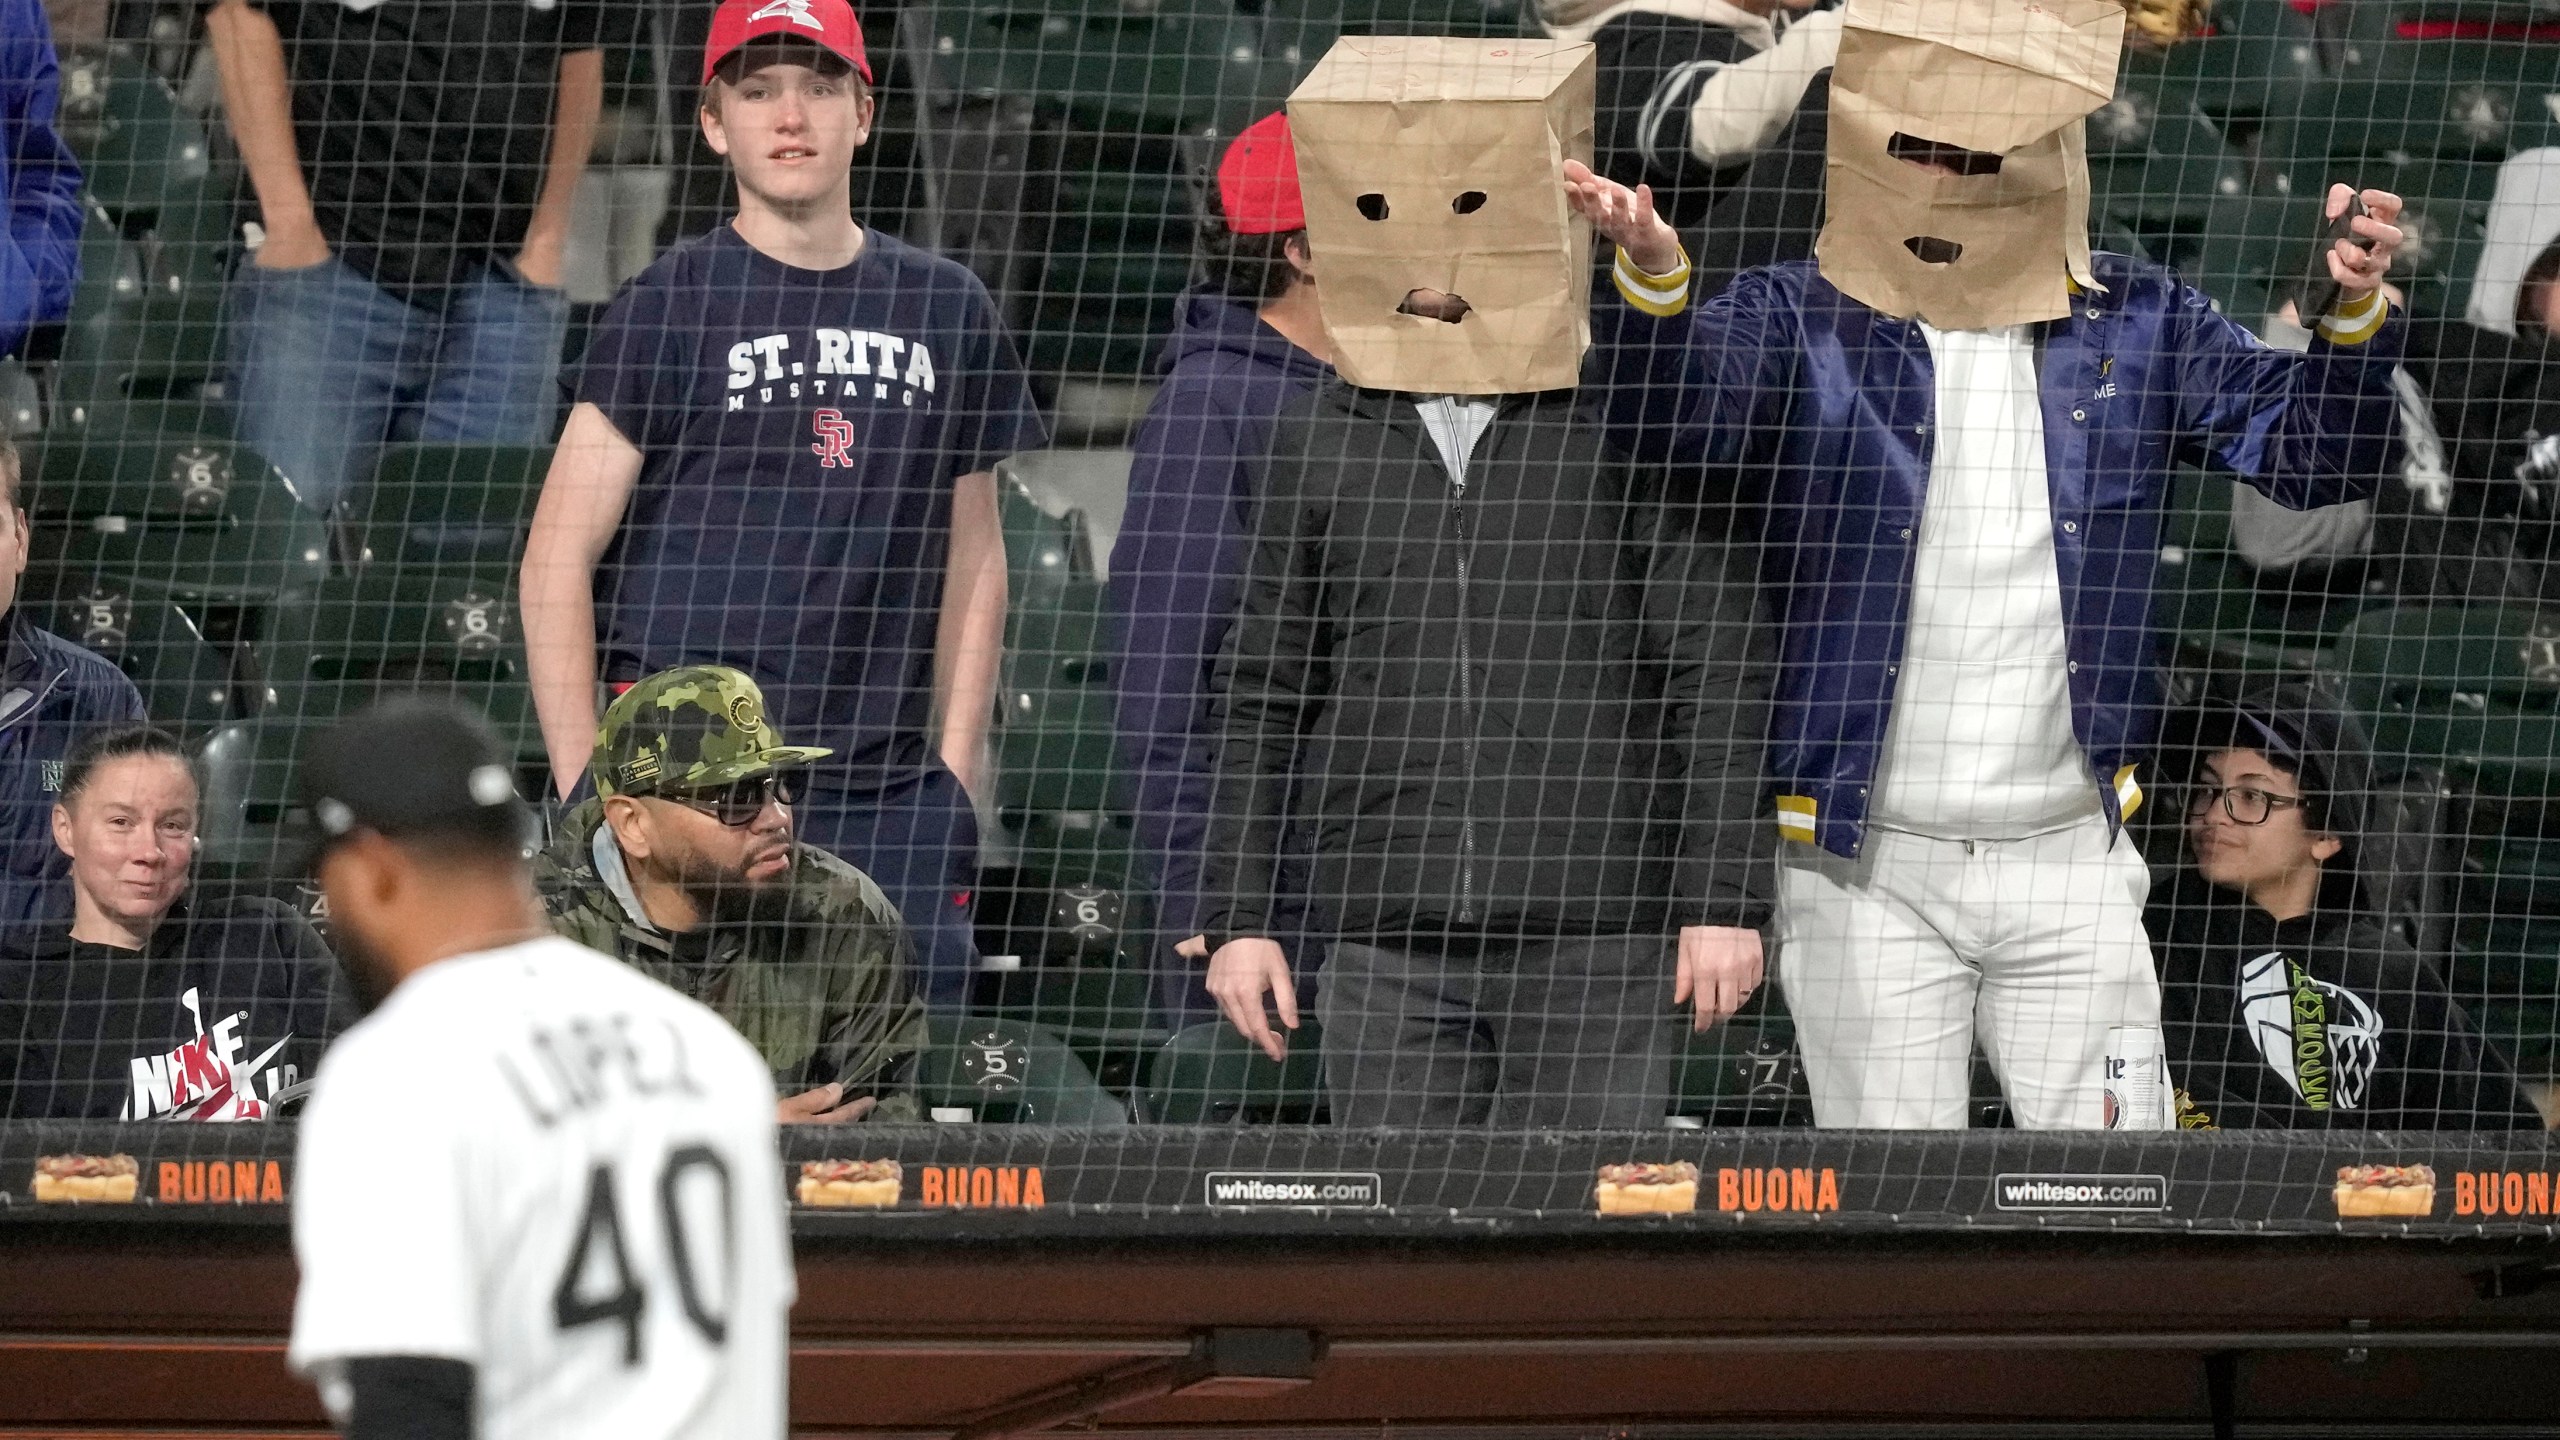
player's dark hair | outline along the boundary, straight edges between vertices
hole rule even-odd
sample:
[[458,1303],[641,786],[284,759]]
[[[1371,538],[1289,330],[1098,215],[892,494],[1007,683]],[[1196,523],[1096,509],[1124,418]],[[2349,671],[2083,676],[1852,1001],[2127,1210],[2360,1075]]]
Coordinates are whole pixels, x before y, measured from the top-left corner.
[[2560,240],[2555,240],[2532,261],[2523,273],[2517,294],[2514,315],[2519,337],[2555,338],[2555,334],[2545,312],[2548,292],[2560,283]]
[[440,826],[407,830],[383,837],[428,868],[492,871],[522,867],[526,862],[523,837],[512,834],[500,834],[491,829],[459,826]]
[[1220,217],[1202,217],[1196,229],[1200,263],[1210,287],[1231,300],[1255,306],[1281,297],[1299,277],[1288,257],[1287,250],[1292,240],[1304,246],[1307,232],[1303,229],[1273,234],[1239,234],[1229,229]]
[[59,798],[66,806],[74,802],[102,767],[115,761],[138,756],[163,757],[176,763],[195,779],[187,755],[174,735],[147,722],[126,722],[89,731],[76,742],[66,757]]

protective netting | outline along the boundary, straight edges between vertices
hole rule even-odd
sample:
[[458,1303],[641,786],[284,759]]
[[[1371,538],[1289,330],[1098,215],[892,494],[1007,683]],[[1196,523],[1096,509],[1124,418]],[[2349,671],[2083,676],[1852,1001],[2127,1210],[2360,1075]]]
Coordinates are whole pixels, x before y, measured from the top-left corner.
[[[6,679],[8,955],[0,979],[0,1118],[262,1118],[289,1104],[351,1014],[301,860],[297,757],[335,719],[389,694],[447,695],[491,720],[544,824],[534,869],[561,929],[709,1001],[764,1051],[786,1096],[841,1082],[890,1121],[1279,1126],[2539,1130],[2560,1066],[2560,615],[2548,595],[2560,491],[2560,15],[2524,0],[2142,3],[2075,108],[2070,49],[1981,57],[1950,41],[1978,11],[1992,53],[2041,7],[1919,0],[1909,46],[1994,68],[1913,80],[1851,12],[1704,1],[970,0],[861,7],[869,84],[848,80],[816,0],[756,9],[804,48],[752,39],[706,87],[711,4],[57,3],[59,111],[11,110],[0,398],[25,518]],[[1826,166],[1870,240],[1901,215],[1859,152],[1932,170],[1904,277],[1824,241]],[[2399,227],[2388,321],[2319,262],[2336,182]],[[1569,157],[1651,195],[1681,264],[1645,263],[1555,198]],[[613,697],[673,666],[736,668],[641,692],[683,717],[617,740]],[[34,5],[12,0],[0,86],[41,87]],[[1393,53],[1322,96],[1300,89],[1327,54]],[[1085,1172],[1196,1163],[1116,1141]],[[870,102],[848,195],[825,170]],[[1325,1152],[1317,1191],[1379,1169]]]

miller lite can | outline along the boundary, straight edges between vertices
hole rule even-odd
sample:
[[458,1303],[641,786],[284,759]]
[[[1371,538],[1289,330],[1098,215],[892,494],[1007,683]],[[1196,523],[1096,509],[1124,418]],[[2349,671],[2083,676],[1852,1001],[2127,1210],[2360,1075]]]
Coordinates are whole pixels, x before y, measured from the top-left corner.
[[2120,1025],[2109,1028],[2103,1058],[2102,1129],[2132,1131],[2159,1131],[2175,1129],[2174,1098],[2162,1029],[2157,1025]]

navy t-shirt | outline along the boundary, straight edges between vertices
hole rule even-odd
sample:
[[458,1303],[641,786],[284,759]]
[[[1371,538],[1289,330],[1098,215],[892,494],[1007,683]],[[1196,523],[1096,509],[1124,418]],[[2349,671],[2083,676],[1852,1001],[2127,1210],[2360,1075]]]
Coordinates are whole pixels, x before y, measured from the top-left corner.
[[756,678],[785,743],[833,748],[810,779],[831,789],[869,790],[915,773],[929,761],[933,659],[946,565],[953,481],[1047,441],[1022,365],[983,284],[965,268],[871,229],[855,262],[830,272],[802,270],[765,256],[725,224],[672,250],[634,279],[604,315],[570,387],[575,400],[592,403],[646,456],[629,511],[598,577],[598,625],[605,679],[624,682],[676,665],[719,662]]

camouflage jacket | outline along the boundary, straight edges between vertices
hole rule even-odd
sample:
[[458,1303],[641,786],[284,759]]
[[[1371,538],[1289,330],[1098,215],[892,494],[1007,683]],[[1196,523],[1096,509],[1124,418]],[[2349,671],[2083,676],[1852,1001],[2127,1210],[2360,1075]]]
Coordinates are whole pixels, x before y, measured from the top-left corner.
[[668,936],[631,915],[597,869],[592,846],[602,819],[601,801],[590,799],[569,814],[534,867],[538,889],[556,932],[624,962],[715,1010],[763,1054],[783,1095],[839,1080],[848,1096],[879,1095],[875,1119],[918,1119],[912,1093],[914,1059],[926,1041],[925,1007],[908,982],[914,960],[900,915],[871,880],[840,859],[808,845],[795,845],[792,884],[798,892],[794,918]]

